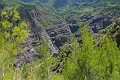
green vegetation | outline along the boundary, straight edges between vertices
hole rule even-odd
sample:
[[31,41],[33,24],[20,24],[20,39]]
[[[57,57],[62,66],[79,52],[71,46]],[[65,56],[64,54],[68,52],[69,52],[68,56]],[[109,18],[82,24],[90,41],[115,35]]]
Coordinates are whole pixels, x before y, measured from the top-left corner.
[[120,74],[119,70],[120,68],[119,61],[120,51],[118,47],[117,47],[115,42],[113,42],[110,38],[106,37],[102,38],[97,46],[93,46],[95,45],[94,40],[91,33],[88,32],[87,29],[83,29],[85,30],[82,30],[83,35],[82,40],[82,44],[79,45],[76,40],[72,41],[73,42],[70,47],[71,47],[70,51],[68,52],[73,52],[69,56],[65,62],[65,66],[63,72],[63,74],[67,79],[64,80],[74,80],[72,79],[79,80],[116,80],[120,78],[119,76]]
[[[54,79],[61,80],[94,80],[116,80],[120,78],[120,59],[120,50],[117,46],[115,42],[113,42],[111,38],[106,36],[101,38],[98,44],[96,46],[95,39],[93,39],[92,33],[88,32],[87,28],[81,30],[82,36],[82,42],[80,45],[77,41],[77,40],[72,38],[70,41],[70,44],[67,44],[62,48],[61,49],[60,55],[56,58],[50,56],[49,48],[45,47],[48,44],[41,45],[40,48],[39,53],[44,56],[44,58],[39,60],[35,59],[34,58],[33,62],[29,65],[25,63],[24,64],[22,68],[23,69],[14,69],[13,64],[13,63],[15,60],[14,55],[17,55],[17,50],[19,49],[16,45],[23,42],[27,36],[28,32],[26,29],[27,29],[25,22],[21,21],[20,18],[19,14],[15,9],[12,11],[3,11],[1,15],[1,26],[0,31],[1,29],[0,38],[0,65],[1,63],[0,67],[1,71],[0,72],[1,76],[0,77],[1,80],[56,80]],[[57,68],[54,73],[54,71],[51,70],[54,68],[59,65],[60,69],[59,67],[58,70],[61,71],[57,73]],[[10,12],[12,14],[7,14]]]
[[61,19],[57,17],[52,16],[46,19],[42,19],[39,21],[40,25],[44,26],[42,27],[50,25],[55,24],[61,21],[63,19]]
[[23,40],[25,40],[27,36],[29,31],[27,29],[27,24],[23,21],[20,20],[20,18],[19,13],[15,10],[17,9],[13,9],[13,10],[4,11],[1,13],[0,20],[0,45],[1,43],[0,48],[0,71],[1,69],[0,74],[1,75],[0,78],[2,80],[15,80],[13,79],[15,74],[14,70],[13,66],[14,68],[13,64],[15,60],[15,57],[13,56],[16,56],[18,52],[16,51],[21,51],[21,48],[16,46],[23,42],[25,41]]
[[[4,9],[0,9],[0,63],[0,80],[116,80],[120,79],[120,47],[119,49],[120,41],[120,18],[116,19],[114,23],[99,33],[100,35],[99,40],[94,38],[92,34],[84,24],[82,24],[82,20],[80,23],[72,24],[72,26],[77,26],[81,24],[79,28],[81,28],[80,33],[82,34],[82,38],[81,43],[77,43],[79,42],[73,37],[69,40],[65,37],[67,36],[62,36],[62,38],[57,37],[56,39],[60,40],[59,39],[68,41],[62,47],[60,47],[60,51],[58,55],[55,57],[51,56],[50,53],[47,42],[43,43],[45,44],[40,43],[40,46],[37,52],[44,57],[40,58],[42,59],[38,59],[34,58],[32,62],[30,64],[24,63],[21,68],[14,68],[15,56],[24,49],[22,48],[23,47],[19,44],[24,43],[29,34],[28,26],[24,20],[20,16],[18,11],[21,6],[24,7],[28,11],[36,8],[35,4],[40,7],[36,7],[42,10],[51,14],[49,17],[45,18],[41,18],[38,20],[41,26],[47,26],[51,24],[55,24],[61,21],[63,19],[61,18],[68,19],[75,19],[79,20],[80,17],[84,15],[89,15],[95,13],[95,14],[104,15],[116,15],[112,17],[117,18],[115,17],[119,16],[120,10],[118,3],[112,0],[102,0],[97,4],[93,4],[97,1],[89,2],[91,3],[85,2],[81,3],[79,6],[75,6],[71,2],[74,0],[66,1],[63,6],[63,4],[61,5],[56,5],[52,3],[54,2],[58,4],[59,3],[54,1],[56,0],[45,0],[47,1],[41,0],[35,0],[34,3],[30,3],[20,2],[22,1],[15,2],[15,0],[2,0],[0,4],[0,5],[4,4],[9,6],[5,7]],[[38,2],[46,2],[44,3],[38,4],[40,3]],[[55,15],[59,15],[61,17],[59,17]],[[113,12],[115,14],[110,14]],[[78,0],[78,2],[80,1],[82,0]],[[62,0],[59,2],[61,3]],[[30,1],[33,2],[33,0]],[[50,6],[47,5],[50,4]],[[13,3],[11,2],[14,1]],[[111,2],[106,2],[109,1]]]

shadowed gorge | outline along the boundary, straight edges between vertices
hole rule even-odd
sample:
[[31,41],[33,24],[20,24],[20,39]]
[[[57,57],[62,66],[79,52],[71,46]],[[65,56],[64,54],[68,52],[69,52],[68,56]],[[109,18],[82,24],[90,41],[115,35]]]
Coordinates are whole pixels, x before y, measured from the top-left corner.
[[120,0],[16,0],[0,0],[0,65],[0,80],[119,80],[120,78],[120,20]]

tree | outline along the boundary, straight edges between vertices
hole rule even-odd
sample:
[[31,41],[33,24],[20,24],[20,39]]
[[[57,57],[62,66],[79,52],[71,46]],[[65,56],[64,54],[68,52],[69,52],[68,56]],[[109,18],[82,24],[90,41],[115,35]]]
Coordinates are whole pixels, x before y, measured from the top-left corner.
[[15,75],[16,73],[14,72],[14,68],[13,64],[15,60],[15,57],[13,56],[16,56],[18,52],[17,52],[20,47],[17,47],[17,45],[23,42],[24,42],[24,41],[28,35],[27,24],[23,21],[20,20],[20,18],[19,14],[16,9],[13,9],[13,11],[8,11],[10,10],[4,11],[2,12],[0,18],[0,44],[1,42],[0,49],[0,71],[1,69],[0,74],[1,74],[0,79],[3,80],[14,80],[16,76]]
[[91,33],[86,28],[82,30],[82,42],[79,46],[76,40],[72,41],[72,53],[71,57],[70,57],[66,60],[64,65],[63,76],[64,76],[68,79],[65,80],[74,80],[72,79],[79,80],[104,80],[102,79],[109,80],[117,80],[117,77],[118,79],[120,74],[119,67],[120,69],[119,64],[120,64],[119,61],[120,51],[115,42],[111,41],[113,40],[109,38],[111,37],[107,37],[101,38],[99,45],[95,46],[94,46],[95,44],[93,43],[95,43]]

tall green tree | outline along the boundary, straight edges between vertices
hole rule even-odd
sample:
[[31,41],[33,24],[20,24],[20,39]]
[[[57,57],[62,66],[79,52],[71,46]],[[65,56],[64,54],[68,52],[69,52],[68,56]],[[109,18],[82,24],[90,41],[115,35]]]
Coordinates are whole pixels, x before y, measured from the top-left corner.
[[20,18],[19,14],[16,9],[12,9],[14,10],[9,10],[11,11],[7,10],[2,12],[0,16],[0,44],[1,42],[0,49],[0,71],[1,69],[0,74],[1,74],[0,79],[3,80],[14,80],[15,76],[14,67],[13,69],[13,64],[15,60],[15,57],[13,56],[17,55],[19,47],[17,47],[18,45],[19,44],[25,41],[25,40],[28,35],[27,24],[23,21],[20,20]]
[[87,28],[86,28],[82,30],[82,43],[79,45],[76,40],[73,41],[72,46],[72,53],[71,57],[66,60],[65,63],[64,67],[63,74],[66,78],[68,80],[99,80],[116,80],[118,79],[120,74],[119,69],[120,69],[119,64],[120,64],[119,61],[120,51],[115,42],[111,41],[113,40],[109,38],[111,37],[107,37],[101,38],[99,45],[95,46],[94,46],[95,41],[94,40],[91,32],[89,32]]

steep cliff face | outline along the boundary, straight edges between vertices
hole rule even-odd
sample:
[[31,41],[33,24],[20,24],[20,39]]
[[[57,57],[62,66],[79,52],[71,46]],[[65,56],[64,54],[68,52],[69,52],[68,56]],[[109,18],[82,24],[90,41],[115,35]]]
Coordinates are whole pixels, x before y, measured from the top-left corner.
[[47,42],[49,50],[50,50],[51,55],[58,54],[59,50],[58,48],[63,45],[63,43],[67,41],[68,40],[66,40],[61,39],[61,38],[63,38],[63,36],[65,36],[69,38],[69,37],[71,34],[71,32],[69,26],[66,22],[67,21],[63,20],[61,22],[54,24],[51,23],[51,25],[44,27],[46,26],[40,26],[42,25],[38,22],[42,19],[44,19],[45,20],[54,16],[55,17],[54,15],[51,15],[44,12],[35,6],[32,6],[32,8],[24,7],[23,6],[18,9],[21,17],[23,19],[27,22],[28,25],[30,30],[30,34],[28,38],[26,39],[25,43],[21,44],[27,49],[23,51],[17,56],[17,59],[14,65],[16,67],[21,67],[24,62],[29,63],[31,62],[32,58],[34,58],[36,56],[39,58],[41,58],[41,55],[36,52],[35,49],[35,48],[39,48],[39,45],[41,45],[36,42],[41,41],[42,41],[44,45],[44,42]]
[[112,24],[113,21],[111,17],[105,16],[97,16],[99,17],[95,17],[91,20],[90,24],[90,28],[91,27],[93,32],[96,33],[98,33],[98,31],[104,29],[111,24]]
[[[20,7],[19,9],[21,17],[26,21],[29,26],[30,30],[31,30],[31,34],[33,34],[33,37],[37,39],[35,40],[40,40],[44,41],[47,40],[48,42],[48,46],[50,50],[52,56],[54,53],[58,53],[58,51],[59,51],[57,47],[59,46],[59,47],[63,45],[57,45],[57,41],[56,43],[53,39],[53,37],[56,41],[57,39],[55,38],[59,38],[63,36],[70,35],[71,35],[71,32],[68,24],[63,20],[55,24],[50,23],[52,24],[50,25],[45,27],[45,26],[43,27],[40,23],[41,19],[44,19],[45,20],[49,18],[55,17],[59,18],[59,17],[52,15],[46,13],[41,10],[35,6],[32,6],[32,8]],[[59,40],[58,43],[62,44],[61,40],[60,42]]]
[[56,24],[47,26],[45,29],[50,37],[52,41],[58,48],[62,46],[63,46],[64,43],[67,42],[68,39],[71,34],[71,31],[69,27],[69,23],[68,25],[67,22],[64,20],[62,20],[62,21]]
[[59,51],[53,46],[51,41],[50,38],[47,33],[44,29],[39,23],[39,21],[41,18],[41,17],[45,19],[49,16],[50,15],[48,15],[35,7],[36,6],[32,6],[32,8],[27,8],[23,7],[25,8],[21,7],[19,8],[20,14],[22,18],[26,21],[29,26],[31,33],[32,35],[33,33],[33,38],[36,38],[36,40],[43,40],[43,42],[46,38],[48,42],[48,45],[52,45],[48,47],[50,48],[49,49],[51,49],[52,46],[53,47],[52,50],[51,50],[51,54],[53,54],[55,50],[57,52]]

